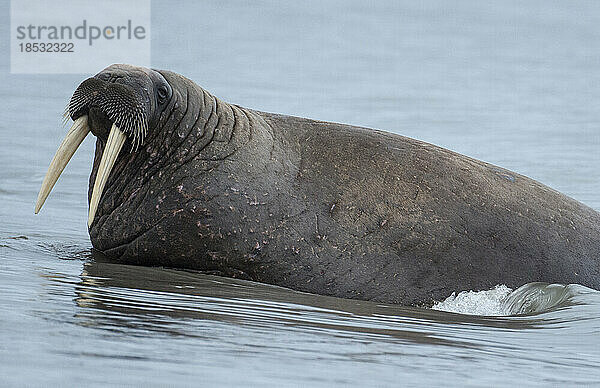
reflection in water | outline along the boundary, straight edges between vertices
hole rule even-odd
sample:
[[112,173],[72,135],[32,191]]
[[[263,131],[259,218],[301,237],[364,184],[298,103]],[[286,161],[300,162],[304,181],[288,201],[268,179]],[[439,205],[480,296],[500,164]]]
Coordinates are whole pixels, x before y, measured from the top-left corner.
[[[415,308],[322,296],[298,292],[283,288],[236,279],[224,278],[192,271],[124,265],[109,262],[101,253],[94,251],[91,260],[86,262],[76,288],[76,302],[79,307],[105,311],[103,315],[93,314],[102,326],[110,325],[112,319],[119,325],[128,324],[123,318],[130,318],[138,324],[143,321],[146,329],[160,331],[166,327],[172,332],[172,319],[197,319],[219,321],[242,325],[255,325],[266,329],[270,326],[302,327],[306,329],[329,330],[369,335],[380,335],[394,339],[435,344],[467,345],[436,337],[423,328],[421,321],[428,321],[431,325],[442,324],[480,325],[510,329],[534,328],[541,322],[537,319],[506,319],[446,313],[420,308]],[[414,331],[409,330],[414,323],[419,321],[419,329]],[[55,281],[69,281],[68,279],[56,277]]]
[[[577,286],[529,284],[508,295],[506,304],[528,315],[488,317],[333,298],[296,292],[282,288],[188,271],[117,264],[76,244],[49,244],[31,235],[28,240],[2,239],[12,252],[19,252],[19,257],[11,256],[0,264],[0,293],[11,296],[0,300],[3,315],[0,321],[0,333],[23,332],[6,343],[6,354],[11,355],[0,363],[1,374],[9,386],[17,384],[23,364],[33,365],[28,379],[35,385],[67,381],[75,385],[142,384],[151,381],[158,385],[192,385],[199,380],[208,385],[246,385],[249,381],[257,385],[282,385],[293,381],[309,386],[356,385],[395,385],[400,374],[407,383],[425,385],[446,382],[451,385],[462,384],[466,376],[481,385],[505,384],[507,375],[520,382],[524,370],[536,381],[552,384],[566,380],[583,384],[600,380],[600,355],[595,344],[600,320],[600,299],[598,292]],[[81,366],[66,378],[57,364],[67,363]],[[95,380],[95,372],[128,369],[126,374],[102,373],[102,380]],[[22,266],[34,259],[35,267]]]
[[94,260],[86,262],[76,289],[77,296],[75,300],[78,306],[106,312],[106,314],[87,314],[85,309],[78,318],[85,319],[86,325],[91,324],[90,317],[94,318],[101,327],[112,326],[134,325],[139,329],[141,324],[147,330],[168,332],[179,335],[190,335],[190,332],[177,332],[173,325],[176,320],[187,319],[214,321],[238,325],[248,325],[268,330],[278,327],[300,328],[304,330],[337,331],[341,334],[373,335],[421,343],[461,345],[456,342],[430,336],[427,332],[405,330],[401,324],[431,318],[438,315],[429,310],[380,305],[362,301],[347,300],[301,293],[282,288],[245,281],[214,276],[190,271],[121,265],[108,262],[98,253],[93,253]]
[[[516,316],[488,317],[319,296],[241,280],[223,278],[191,271],[124,265],[110,262],[101,253],[93,252],[82,263],[79,277],[55,272],[44,275],[49,284],[47,298],[69,297],[75,313],[66,319],[64,314],[44,318],[81,328],[78,338],[98,345],[55,350],[66,357],[88,358],[101,365],[121,360],[140,372],[131,376],[144,377],[143,370],[158,364],[163,371],[173,365],[173,374],[167,374],[163,383],[182,382],[179,372],[195,367],[192,376],[206,376],[208,366],[198,364],[199,360],[221,360],[225,363],[210,363],[210,375],[218,385],[224,376],[233,372],[241,385],[250,374],[255,382],[286,382],[292,377],[311,385],[329,385],[342,382],[369,385],[374,382],[394,385],[397,373],[407,373],[418,383],[439,381],[440,374],[452,372],[456,384],[464,373],[475,376],[477,381],[502,382],[501,375],[517,368],[529,368],[536,377],[547,382],[555,381],[551,376],[565,374],[583,383],[600,376],[588,373],[584,377],[577,372],[581,368],[595,368],[600,358],[591,339],[599,323],[600,299],[597,292],[582,287],[538,284],[530,284],[508,295],[506,305],[531,308],[538,297],[546,310],[533,314]],[[320,371],[306,376],[304,370],[315,367],[316,362]],[[494,367],[498,372],[493,379],[484,369]],[[547,374],[544,367],[555,368],[555,374]],[[81,258],[81,253],[74,249],[72,258]],[[423,372],[430,369],[438,371],[424,377]],[[421,365],[422,373],[415,373],[415,365]],[[272,372],[271,364],[278,365],[278,372]],[[305,378],[319,375],[318,381]],[[472,368],[473,363],[481,366],[481,370]],[[251,360],[262,360],[259,366]]]

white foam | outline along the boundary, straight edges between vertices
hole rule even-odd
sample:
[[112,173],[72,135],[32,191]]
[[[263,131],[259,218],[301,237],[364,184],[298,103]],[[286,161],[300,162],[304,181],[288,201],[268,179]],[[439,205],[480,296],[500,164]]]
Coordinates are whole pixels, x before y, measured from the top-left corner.
[[504,302],[513,290],[505,285],[497,285],[490,290],[480,291],[463,291],[458,294],[454,293],[441,302],[436,302],[432,307],[432,309],[443,311],[472,315],[495,316],[507,315]]

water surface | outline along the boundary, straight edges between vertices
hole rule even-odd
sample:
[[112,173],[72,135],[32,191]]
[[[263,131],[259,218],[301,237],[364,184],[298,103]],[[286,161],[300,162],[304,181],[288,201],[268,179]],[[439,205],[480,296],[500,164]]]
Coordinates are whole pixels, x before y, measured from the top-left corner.
[[[72,92],[85,75],[9,75],[7,60],[0,64],[0,302],[0,386],[63,385],[72,386],[140,385],[365,386],[422,385],[600,385],[600,295],[581,286],[532,284],[514,292],[501,287],[490,291],[458,294],[432,309],[409,308],[303,294],[279,288],[171,269],[116,265],[92,250],[86,230],[88,181],[94,142],[89,137],[72,160],[39,215],[33,216],[34,202],[46,168],[64,133],[60,115]],[[421,139],[530,176],[590,206],[600,210],[600,87],[600,3],[592,1],[462,2],[409,2],[317,1],[305,3],[192,1],[176,4],[153,2],[152,59],[155,67],[179,71],[224,100],[256,109],[378,128]],[[8,53],[8,3],[3,3],[0,51]]]

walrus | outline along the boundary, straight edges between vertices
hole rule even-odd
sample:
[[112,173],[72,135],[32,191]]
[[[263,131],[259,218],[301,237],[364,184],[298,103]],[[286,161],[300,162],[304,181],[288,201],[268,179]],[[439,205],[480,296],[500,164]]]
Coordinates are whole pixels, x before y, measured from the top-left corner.
[[513,288],[529,282],[574,283],[600,289],[600,213],[523,175],[417,140],[377,130],[257,111],[222,101],[183,76],[173,72],[116,64],[83,81],[76,89],[65,112],[74,122],[52,161],[43,182],[34,211],[38,212],[71,156],[90,131],[97,139],[88,192],[89,207],[88,230],[93,247],[119,263],[184,268],[276,285],[310,293],[407,305],[426,305],[461,290],[483,290],[501,283]]

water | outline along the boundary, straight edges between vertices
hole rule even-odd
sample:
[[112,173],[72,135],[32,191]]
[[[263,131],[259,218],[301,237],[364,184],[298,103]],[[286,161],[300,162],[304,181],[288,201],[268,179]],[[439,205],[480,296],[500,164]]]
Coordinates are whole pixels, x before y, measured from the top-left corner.
[[[302,294],[284,289],[169,269],[114,265],[92,250],[86,230],[87,185],[94,143],[89,137],[73,158],[38,217],[33,215],[34,201],[46,168],[66,130],[60,126],[62,109],[83,76],[17,76],[8,74],[8,60],[0,64],[0,324],[0,386],[60,385],[75,386],[138,385],[364,386],[421,385],[455,386],[600,384],[600,294],[583,286],[529,284],[514,292],[502,287],[451,296],[431,309],[408,308]],[[256,109],[379,128],[418,138],[526,174],[600,211],[600,113],[596,102],[600,101],[600,3],[548,1],[483,3],[475,1],[443,2],[318,2],[282,4],[278,2],[189,2],[179,5],[153,2],[152,59],[155,67],[181,72],[224,100]],[[8,3],[2,2],[0,52],[8,53]]]

